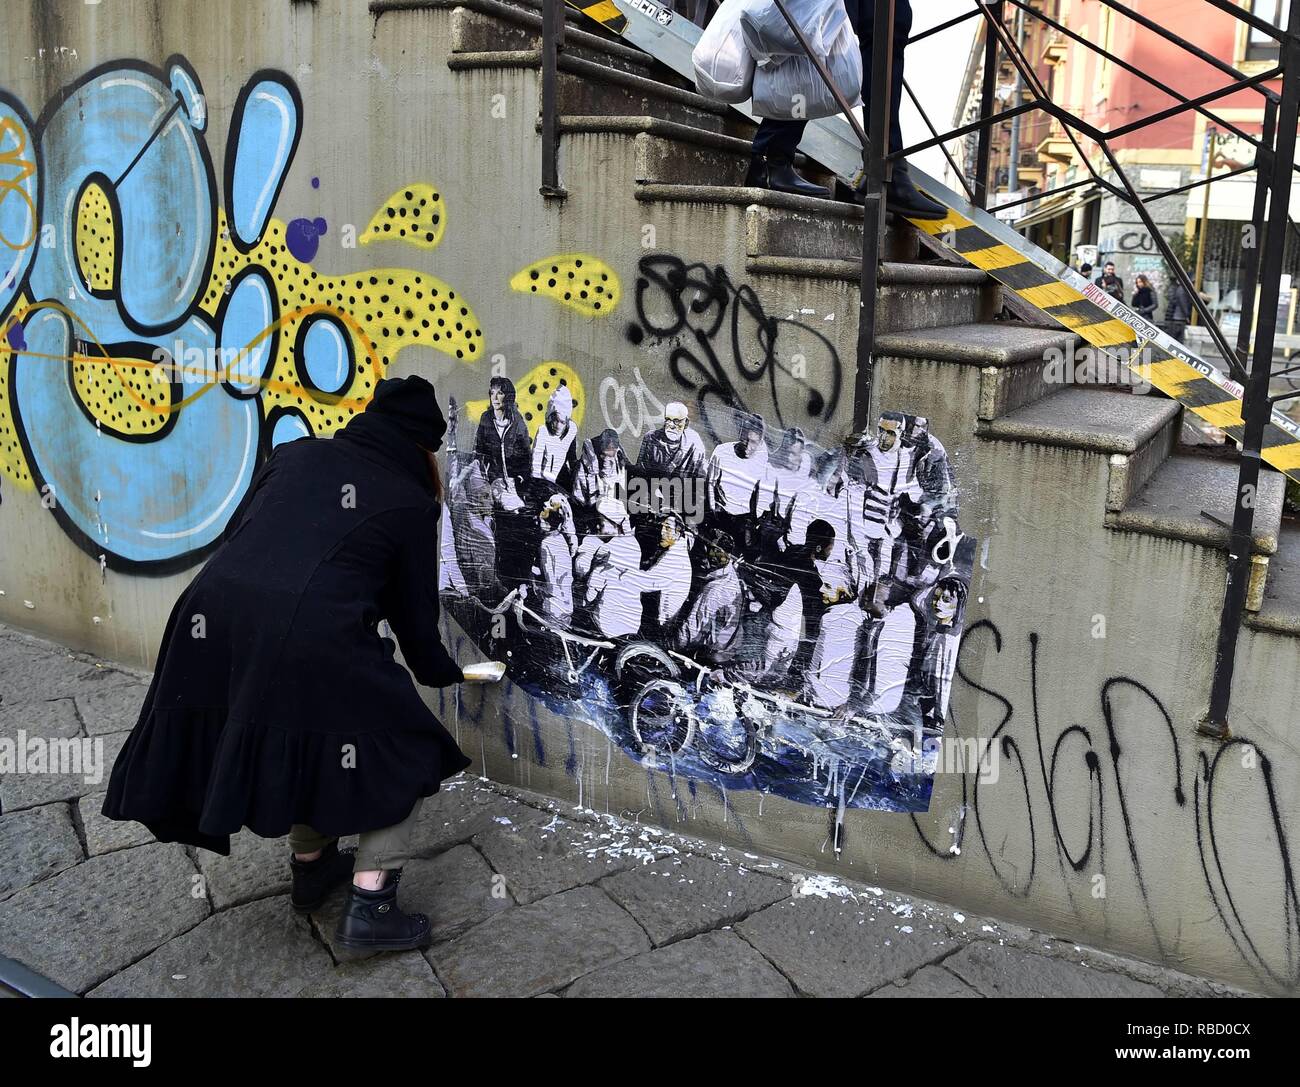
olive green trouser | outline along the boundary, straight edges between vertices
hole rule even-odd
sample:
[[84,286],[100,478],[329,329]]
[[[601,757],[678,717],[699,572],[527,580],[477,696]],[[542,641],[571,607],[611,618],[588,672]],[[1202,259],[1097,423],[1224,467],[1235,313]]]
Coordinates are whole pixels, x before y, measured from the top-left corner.
[[[353,871],[391,870],[403,867],[411,858],[411,842],[417,818],[425,798],[420,797],[416,802],[407,817],[399,823],[385,828],[361,833]],[[314,853],[337,839],[321,835],[308,825],[296,824],[290,828],[289,845],[295,854]]]

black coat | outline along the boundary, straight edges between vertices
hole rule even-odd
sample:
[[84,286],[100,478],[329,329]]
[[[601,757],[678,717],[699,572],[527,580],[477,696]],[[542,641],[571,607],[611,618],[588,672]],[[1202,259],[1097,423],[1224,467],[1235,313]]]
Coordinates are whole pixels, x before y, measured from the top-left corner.
[[1165,318],[1168,323],[1184,324],[1190,321],[1193,305],[1191,295],[1181,281],[1176,280],[1170,294]]
[[111,818],[141,822],[159,838],[229,853],[229,835],[246,826],[263,837],[279,837],[301,822],[330,837],[377,829],[403,821],[416,801],[471,764],[394,658],[394,643],[378,633],[380,619],[388,619],[414,677],[425,686],[448,686],[464,678],[440,641],[437,560],[438,511],[423,450],[391,419],[368,410],[332,439],[303,439],[277,448],[251,487],[217,551],[177,602],[167,623],[155,672],[139,720],[114,765],[102,813]]
[[503,439],[496,429],[493,412],[490,406],[482,415],[476,432],[475,451],[480,458],[489,481],[505,478],[506,474],[517,480],[527,480],[532,474],[532,446],[527,424],[512,400],[505,409],[510,422]]
[[1154,313],[1158,306],[1158,295],[1152,287],[1140,287],[1135,290],[1130,304],[1139,315],[1150,320],[1154,318]]

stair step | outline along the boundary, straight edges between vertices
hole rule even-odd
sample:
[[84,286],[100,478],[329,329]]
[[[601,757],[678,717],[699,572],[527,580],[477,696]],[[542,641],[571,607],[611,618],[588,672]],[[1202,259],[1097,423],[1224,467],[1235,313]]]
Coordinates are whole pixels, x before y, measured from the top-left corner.
[[[1168,458],[1139,492],[1120,511],[1107,514],[1106,524],[1112,528],[1149,534],[1224,550],[1228,547],[1233,510],[1239,469],[1236,461],[1189,454],[1177,454]],[[1269,469],[1261,470],[1253,531],[1253,547],[1256,554],[1272,555],[1278,550],[1285,477]],[[1129,397],[1136,403],[1153,399],[1146,397]]]
[[[452,9],[452,53],[475,53],[509,51],[540,51],[542,44],[542,19],[540,14],[493,0],[471,0]],[[571,26],[566,29],[564,53],[644,75],[651,71],[654,61],[646,54]]]
[[636,179],[638,183],[661,184],[693,184],[705,180],[740,186],[744,182],[750,160],[747,141],[736,141],[746,145],[743,154],[729,149],[701,146],[696,143],[644,133],[637,134],[637,156]]
[[1009,322],[990,322],[940,326],[908,332],[894,332],[877,337],[876,355],[934,360],[994,367],[1001,367],[1034,362],[1045,368],[1049,350],[1070,351],[1077,337],[1063,329],[1040,329]]
[[563,114],[557,117],[557,127],[560,132],[624,134],[634,136],[643,134],[709,149],[722,151],[748,160],[751,147],[750,140],[701,129],[650,115],[583,115]]
[[991,321],[1001,307],[1001,286],[979,269],[956,267],[933,263],[883,262],[879,270],[876,325],[877,335],[898,331],[909,331]]
[[[746,208],[748,271],[812,278],[859,278],[863,211],[860,205],[831,199],[806,197],[760,188],[733,185],[644,183],[636,188],[636,199],[651,203],[721,204]],[[916,228],[890,215],[886,224],[885,257],[896,262],[914,259],[917,252]]]
[[[382,15],[427,10],[450,10],[465,8],[509,18],[516,14],[541,16],[543,0],[370,0],[368,7],[369,13],[376,18]],[[632,52],[641,52],[625,45],[612,33],[580,11],[565,4],[563,8],[566,24],[566,35],[569,28],[575,28]]]
[[[777,257],[777,263],[757,270],[825,278],[859,279],[863,239],[862,208],[849,202],[791,196],[791,200],[809,202],[805,204],[793,204],[765,199],[755,202],[747,211],[747,256],[755,261],[769,261]],[[887,261],[901,262],[914,259],[918,251],[917,232],[909,223],[891,216],[886,220],[885,257]],[[751,189],[745,191],[764,193],[770,198],[788,195]],[[814,266],[827,261],[824,270]]]
[[[892,227],[887,231],[886,245],[890,250],[889,259],[882,261],[878,275],[878,284],[916,285],[921,284],[987,287],[1001,289],[998,284],[980,270],[934,262],[916,261],[915,233],[901,224],[897,232]],[[861,259],[840,259],[821,257],[801,257],[764,254],[747,257],[746,269],[753,272],[811,278],[828,278],[858,282],[861,274]],[[943,275],[945,271],[961,272],[963,277],[949,280]],[[897,276],[892,269],[906,270],[907,274]],[[931,275],[931,270],[940,274]]]
[[1269,557],[1262,605],[1257,614],[1248,617],[1247,622],[1254,628],[1275,633],[1300,636],[1300,523],[1293,520],[1284,520],[1280,525],[1275,552]]
[[1000,417],[980,424],[976,434],[984,438],[1060,446],[1104,454],[1133,454],[1178,418],[1182,406],[1175,401],[1159,398],[1135,396],[1102,388],[1073,386],[1063,388],[1049,396]]
[[996,322],[961,324],[878,334],[876,341],[877,358],[891,357],[979,367],[979,398],[976,413],[977,423],[997,419],[1060,390],[1060,386],[1048,381],[1048,360],[1053,353],[1062,358],[1074,350],[1078,337],[1060,328],[1038,329],[1018,322]]
[[[566,53],[559,55],[556,94],[557,110],[560,115],[650,115],[709,131],[736,136],[752,136],[755,127],[726,106],[694,92],[662,83],[650,78]],[[447,61],[450,70],[463,71],[522,68],[540,71],[542,59],[540,48],[475,52],[449,53]]]

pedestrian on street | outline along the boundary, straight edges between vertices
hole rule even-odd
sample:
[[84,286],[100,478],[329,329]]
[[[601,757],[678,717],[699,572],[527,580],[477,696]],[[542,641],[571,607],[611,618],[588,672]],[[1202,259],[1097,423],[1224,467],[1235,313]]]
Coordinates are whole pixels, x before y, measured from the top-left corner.
[[[331,889],[351,878],[350,892],[338,924],[338,943],[349,948],[387,950],[426,946],[432,935],[426,915],[402,912],[396,905],[397,879],[410,854],[413,828],[423,800],[471,763],[422,699],[414,683],[443,688],[466,678],[439,638],[438,540],[442,487],[434,455],[446,429],[433,386],[420,377],[379,381],[370,405],[333,438],[300,440],[277,447],[249,488],[211,559],[177,601],[168,621],[143,709],[113,768],[102,813],[111,819],[141,822],[161,841],[181,842],[228,856],[231,836],[245,826],[261,837],[290,836],[293,907],[303,912],[317,909]],[[394,642],[379,631],[385,619],[398,640],[411,675],[394,658]],[[356,856],[337,850],[339,836],[360,833]]]
[[1159,327],[1174,339],[1181,342],[1183,338],[1187,324],[1190,320],[1193,306],[1191,295],[1180,279],[1175,279],[1173,287],[1170,293],[1164,320]]
[[1158,305],[1158,295],[1145,274],[1138,274],[1135,280],[1135,290],[1131,300],[1131,306],[1140,316],[1149,321],[1154,320],[1154,315]]
[[1122,278],[1117,275],[1115,266],[1113,262],[1108,261],[1104,267],[1103,273],[1095,281],[1095,285],[1099,286],[1107,293],[1121,302],[1124,300],[1124,286]]

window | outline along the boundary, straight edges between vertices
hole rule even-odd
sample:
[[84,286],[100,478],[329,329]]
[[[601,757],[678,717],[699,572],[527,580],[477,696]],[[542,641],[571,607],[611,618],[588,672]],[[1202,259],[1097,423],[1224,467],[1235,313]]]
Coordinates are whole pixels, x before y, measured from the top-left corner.
[[[1279,56],[1279,44],[1277,40],[1261,30],[1254,27],[1248,27],[1246,61],[1276,61]],[[1249,9],[1254,16],[1275,26],[1281,27],[1286,24],[1289,11],[1289,0],[1250,0]]]

